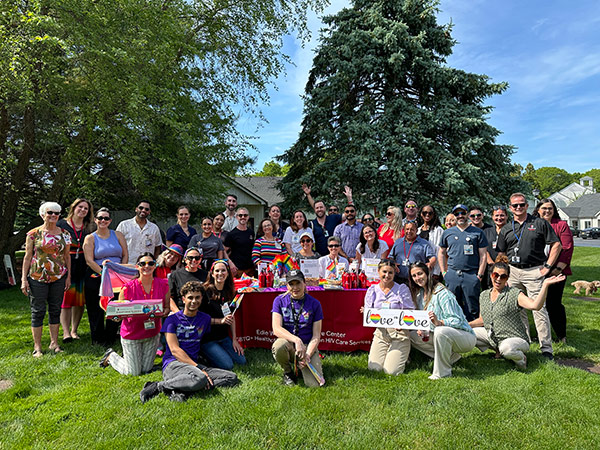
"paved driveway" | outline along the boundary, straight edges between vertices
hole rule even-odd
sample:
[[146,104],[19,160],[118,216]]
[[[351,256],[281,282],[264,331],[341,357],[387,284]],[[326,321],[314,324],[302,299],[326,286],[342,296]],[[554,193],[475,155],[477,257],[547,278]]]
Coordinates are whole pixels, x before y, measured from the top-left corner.
[[576,237],[574,239],[574,244],[575,246],[584,247],[600,247],[600,239],[584,239]]

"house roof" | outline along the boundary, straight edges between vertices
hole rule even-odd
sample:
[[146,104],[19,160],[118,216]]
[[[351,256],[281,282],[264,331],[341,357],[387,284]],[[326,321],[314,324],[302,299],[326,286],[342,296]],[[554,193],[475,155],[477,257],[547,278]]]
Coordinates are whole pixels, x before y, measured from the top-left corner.
[[583,195],[566,207],[562,207],[561,210],[571,218],[580,218],[595,217],[600,214],[600,193],[591,194]]
[[264,200],[265,204],[269,206],[283,202],[283,198],[279,190],[276,185],[283,177],[234,177],[234,181],[240,186],[254,194],[254,196]]

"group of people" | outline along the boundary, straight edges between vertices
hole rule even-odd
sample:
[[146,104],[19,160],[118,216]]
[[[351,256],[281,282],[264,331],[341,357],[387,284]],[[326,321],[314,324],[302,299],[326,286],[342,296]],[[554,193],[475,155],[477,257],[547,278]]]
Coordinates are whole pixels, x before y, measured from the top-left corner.
[[[388,206],[383,224],[371,213],[358,220],[350,187],[343,190],[348,202],[340,215],[338,208],[312,198],[310,186],[301,186],[316,217],[309,221],[301,209],[292,212],[289,224],[283,221],[280,207],[273,204],[255,232],[248,226],[249,210],[238,206],[235,195],[227,195],[224,213],[202,218],[200,234],[190,224],[190,209],[182,205],[177,211],[177,224],[167,229],[164,246],[159,227],[148,220],[151,210],[149,201],[139,201],[133,218],[122,221],[113,231],[111,213],[106,207],[95,211],[90,201],[79,197],[72,203],[65,219],[60,219],[61,205],[47,201],[38,209],[44,223],[27,234],[21,290],[30,297],[35,358],[42,356],[42,324],[48,308],[51,353],[63,352],[57,336],[62,323],[64,345],[79,338],[79,323],[86,308],[92,341],[108,348],[100,363],[124,374],[139,374],[151,370],[157,351],[164,352],[165,381],[147,388],[144,399],[160,392],[180,394],[211,383],[207,368],[226,371],[217,375],[230,384],[236,377],[229,372],[235,364],[246,364],[243,350],[236,338],[235,319],[227,307],[234,297],[233,276],[256,275],[256,268],[285,252],[297,260],[319,259],[320,277],[337,277],[338,266],[356,261],[361,266],[366,258],[378,258],[380,283],[370,287],[365,296],[365,307],[424,309],[430,312],[431,333],[376,329],[369,357],[369,368],[395,374],[403,372],[411,345],[434,358],[433,379],[448,376],[458,355],[475,347],[496,349],[499,355],[513,360],[522,368],[530,339],[526,309],[532,309],[542,355],[553,358],[551,328],[561,342],[566,340],[566,315],[561,300],[573,248],[572,234],[550,199],[542,199],[530,216],[525,196],[517,192],[510,197],[511,222],[503,204],[492,208],[493,225],[485,224],[481,208],[457,204],[442,222],[432,204],[419,208],[414,200],[407,201],[403,208]],[[300,370],[307,385],[314,385],[323,376],[318,351],[322,313],[318,301],[306,293],[304,276],[298,270],[288,275],[288,293],[278,297],[273,306],[274,357],[284,369],[284,383],[294,384]],[[126,318],[120,323],[106,319],[99,301],[102,268],[107,261],[134,266],[138,276],[124,286],[118,297],[123,300],[162,299],[165,319]],[[173,361],[189,365],[189,359],[205,363],[193,374],[198,383],[190,383],[188,370],[183,388],[175,382],[186,371]],[[120,332],[123,356],[111,348]],[[201,327],[185,321],[193,317],[203,318]]]

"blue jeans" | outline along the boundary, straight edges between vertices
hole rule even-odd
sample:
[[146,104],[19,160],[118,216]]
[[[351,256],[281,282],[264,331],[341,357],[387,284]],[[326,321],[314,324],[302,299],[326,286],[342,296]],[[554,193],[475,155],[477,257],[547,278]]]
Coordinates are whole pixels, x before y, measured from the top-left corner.
[[208,360],[211,366],[214,367],[226,370],[232,370],[234,363],[241,365],[247,364],[244,356],[236,353],[233,347],[232,341],[230,337],[227,337],[221,340],[212,341],[201,344],[201,352]]

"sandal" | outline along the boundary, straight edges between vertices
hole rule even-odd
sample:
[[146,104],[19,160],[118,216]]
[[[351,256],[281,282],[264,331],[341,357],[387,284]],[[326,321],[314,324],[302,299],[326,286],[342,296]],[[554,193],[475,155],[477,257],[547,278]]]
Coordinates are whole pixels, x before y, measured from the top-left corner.
[[76,333],[72,333],[71,335],[72,339],[76,340],[80,340],[80,336],[77,334]]
[[43,356],[43,354],[41,350],[34,350],[32,354],[33,357],[35,358],[39,358]]
[[62,353],[65,351],[58,345],[55,346],[49,346],[49,349],[53,351],[55,354]]
[[102,368],[106,368],[109,364],[109,359],[110,355],[115,351],[111,348],[108,348],[104,354],[102,358],[99,362],[99,366]]

